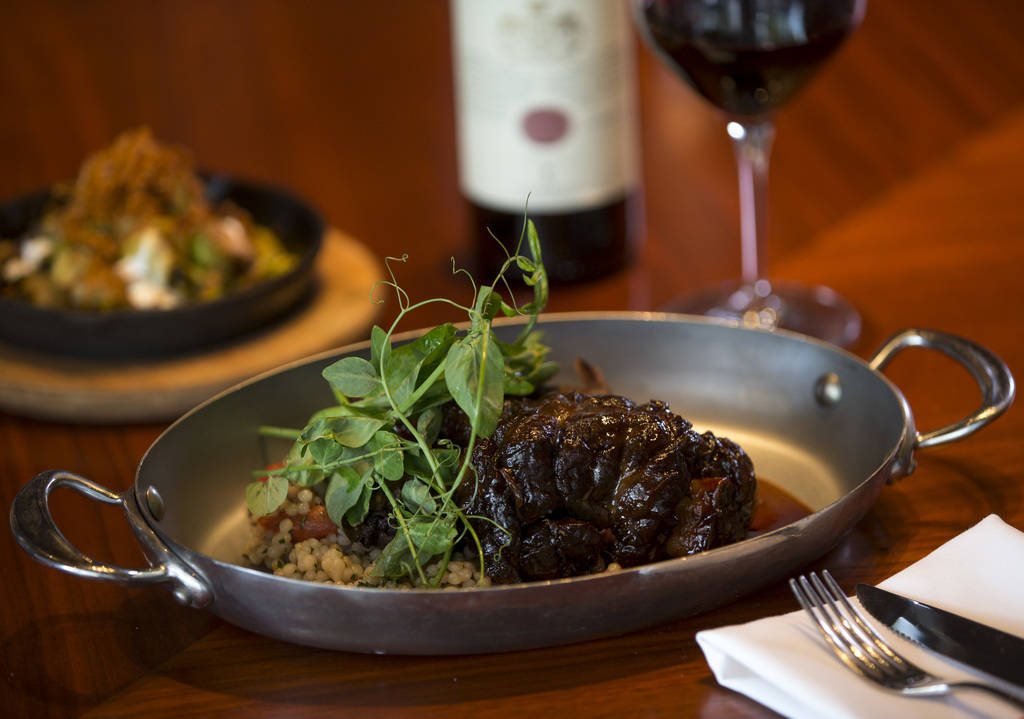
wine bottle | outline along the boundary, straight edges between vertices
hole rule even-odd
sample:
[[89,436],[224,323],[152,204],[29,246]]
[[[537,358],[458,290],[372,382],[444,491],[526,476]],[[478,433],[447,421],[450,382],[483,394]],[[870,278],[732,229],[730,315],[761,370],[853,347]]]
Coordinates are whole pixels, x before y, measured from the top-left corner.
[[622,0],[451,0],[459,178],[479,268],[493,272],[507,256],[495,236],[511,251],[520,237],[526,211],[537,227],[549,276],[556,281],[582,281],[606,275],[626,265],[640,222],[639,172],[633,42],[628,10]]

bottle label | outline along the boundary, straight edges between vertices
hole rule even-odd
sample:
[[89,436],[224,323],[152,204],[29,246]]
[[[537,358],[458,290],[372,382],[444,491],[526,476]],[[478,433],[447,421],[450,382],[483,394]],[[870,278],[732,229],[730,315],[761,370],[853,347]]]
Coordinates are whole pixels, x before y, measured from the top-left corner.
[[501,211],[522,212],[529,196],[529,209],[541,212],[562,212],[595,207],[621,196],[637,183],[638,169],[632,35],[626,5],[622,0],[452,0],[453,46],[460,184],[463,194],[475,202]]

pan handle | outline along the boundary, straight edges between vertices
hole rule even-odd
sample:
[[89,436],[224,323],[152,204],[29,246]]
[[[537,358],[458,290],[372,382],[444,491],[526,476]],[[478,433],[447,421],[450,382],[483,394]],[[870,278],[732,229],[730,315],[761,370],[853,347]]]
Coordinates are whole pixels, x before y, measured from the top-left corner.
[[[24,550],[39,562],[77,576],[135,586],[168,583],[176,599],[183,604],[198,608],[207,607],[213,600],[213,594],[205,580],[170,551],[143,520],[132,490],[115,493],[81,476],[63,470],[50,470],[38,474],[16,495],[10,511],[10,523],[13,535]],[[49,507],[49,494],[58,487],[68,487],[102,503],[122,505],[132,528],[148,556],[155,559],[148,569],[129,569],[96,561],[71,545],[56,525]]]
[[868,363],[873,370],[882,371],[899,351],[911,347],[919,347],[937,350],[961,364],[971,373],[981,390],[983,397],[981,406],[973,413],[964,419],[932,431],[915,433],[914,448],[926,448],[952,442],[966,437],[989,423],[1005,411],[1013,401],[1015,393],[1015,383],[1007,365],[998,357],[985,348],[964,338],[934,330],[922,329],[907,329],[895,335],[885,342]]

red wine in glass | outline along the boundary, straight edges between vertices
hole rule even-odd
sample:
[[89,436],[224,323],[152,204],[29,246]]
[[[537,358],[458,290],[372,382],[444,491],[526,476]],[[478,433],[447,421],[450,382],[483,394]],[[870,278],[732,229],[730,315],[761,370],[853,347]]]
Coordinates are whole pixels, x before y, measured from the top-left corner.
[[866,0],[634,0],[634,21],[657,56],[701,95],[724,113],[736,156],[740,183],[742,279],[673,301],[668,309],[736,319],[753,326],[791,329],[847,346],[860,334],[860,317],[851,305],[828,288],[769,282],[763,275],[767,229],[768,162],[774,131],[772,112],[789,100],[836,50],[862,20]]

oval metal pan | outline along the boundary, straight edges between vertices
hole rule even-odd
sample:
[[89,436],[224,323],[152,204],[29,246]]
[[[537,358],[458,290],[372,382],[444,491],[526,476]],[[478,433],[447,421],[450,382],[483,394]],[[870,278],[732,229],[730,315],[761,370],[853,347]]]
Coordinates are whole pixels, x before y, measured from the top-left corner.
[[[235,624],[292,642],[363,652],[466,653],[523,649],[618,634],[693,614],[729,601],[783,576],[827,551],[862,516],[890,475],[906,429],[905,404],[895,388],[854,356],[813,341],[702,322],[625,315],[620,317],[549,317],[540,325],[564,369],[578,356],[601,367],[615,391],[642,401],[658,397],[697,425],[738,439],[752,456],[758,471],[817,510],[813,515],[774,532],[702,554],[598,576],[458,592],[384,590],[320,585],[280,578],[238,566],[247,539],[244,488],[253,470],[285,450],[257,438],[257,424],[302,426],[310,414],[331,401],[330,392],[319,372],[339,354],[320,357],[259,379],[203,405],[171,427],[150,449],[138,470],[136,497],[155,490],[163,500],[164,516],[158,522],[141,501],[146,520],[169,546],[207,579],[216,597],[210,609]],[[829,407],[817,400],[816,382],[829,373],[839,377],[844,398]],[[570,370],[556,379],[573,383]]]

